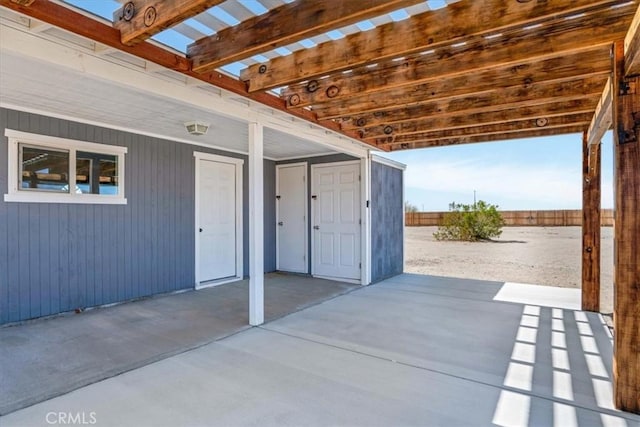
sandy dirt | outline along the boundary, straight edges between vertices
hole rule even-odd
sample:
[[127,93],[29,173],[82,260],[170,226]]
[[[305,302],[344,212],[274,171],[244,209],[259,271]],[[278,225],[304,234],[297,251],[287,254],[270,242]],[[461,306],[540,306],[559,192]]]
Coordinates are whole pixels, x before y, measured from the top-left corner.
[[[581,280],[581,227],[505,227],[501,237],[494,242],[460,242],[438,241],[432,236],[438,227],[406,227],[405,272],[444,276],[535,284],[574,288],[579,288]],[[613,228],[603,226],[601,249],[601,313],[611,313],[613,301]]]

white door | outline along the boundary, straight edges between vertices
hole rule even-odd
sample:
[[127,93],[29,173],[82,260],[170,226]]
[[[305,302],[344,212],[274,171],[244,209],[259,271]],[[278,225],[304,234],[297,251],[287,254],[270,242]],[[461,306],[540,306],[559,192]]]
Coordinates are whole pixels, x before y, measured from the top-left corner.
[[312,167],[312,191],[314,251],[313,256],[313,275],[347,279],[360,279],[361,246],[360,235],[361,231],[360,204],[360,163],[349,163],[348,164],[316,165]]
[[307,262],[307,202],[306,177],[307,163],[291,165],[277,165],[277,269],[281,271],[308,273]]
[[236,164],[199,159],[198,224],[197,223],[199,241],[198,260],[198,279],[200,283],[237,276],[237,254],[236,250],[237,228],[238,215],[236,213],[237,202],[236,179]]

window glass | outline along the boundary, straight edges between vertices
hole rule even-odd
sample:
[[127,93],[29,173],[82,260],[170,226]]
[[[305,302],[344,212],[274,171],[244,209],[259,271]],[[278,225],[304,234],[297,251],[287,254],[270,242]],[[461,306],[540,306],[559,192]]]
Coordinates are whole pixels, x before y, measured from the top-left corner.
[[30,146],[20,144],[20,151],[19,190],[33,190],[69,193],[69,168],[70,158],[68,150],[59,150],[47,148]]
[[85,152],[78,151],[76,154],[76,183],[77,189],[83,193],[92,194],[99,194],[118,195],[118,172],[117,156],[99,153]]

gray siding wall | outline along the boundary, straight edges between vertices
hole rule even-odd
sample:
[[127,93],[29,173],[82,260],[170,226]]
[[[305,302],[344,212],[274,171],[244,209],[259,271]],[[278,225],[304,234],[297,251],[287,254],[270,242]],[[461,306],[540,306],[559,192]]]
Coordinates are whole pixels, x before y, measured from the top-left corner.
[[[194,182],[195,170],[194,151],[206,152],[246,159],[246,156],[37,115],[0,108],[0,129],[3,143],[0,147],[0,324],[44,316],[81,308],[94,306],[193,287],[195,246],[194,229]],[[128,147],[125,163],[127,205],[108,205],[5,203],[1,196],[7,192],[7,139],[3,136],[6,128],[39,134]],[[265,160],[265,252],[272,256],[275,251],[275,203],[271,195],[275,190],[275,165]],[[244,274],[248,276],[248,166],[243,172],[244,195]],[[269,272],[275,268],[275,259],[265,257],[265,267]]]
[[[333,154],[335,155],[320,156],[316,157],[302,158],[276,162],[276,165],[283,164],[307,162],[307,184],[308,204],[307,209],[309,221],[308,222],[308,235],[307,237],[309,258],[307,268],[307,273],[310,274],[313,254],[311,244],[311,233],[313,224],[311,224],[311,208],[312,210],[311,201],[312,203],[311,194],[311,183],[312,179],[311,172],[311,165],[317,164],[337,162],[358,160],[358,158],[344,154]],[[275,203],[274,205],[274,213],[275,211]],[[274,241],[275,239],[275,231],[274,233]]]
[[402,273],[404,260],[403,245],[404,240],[403,227],[403,171],[377,162],[371,162],[371,197],[372,267],[372,282],[374,283],[389,277]]
[[265,272],[272,272],[276,270],[276,186],[275,182],[276,174],[275,161],[264,160],[264,169],[264,266]]

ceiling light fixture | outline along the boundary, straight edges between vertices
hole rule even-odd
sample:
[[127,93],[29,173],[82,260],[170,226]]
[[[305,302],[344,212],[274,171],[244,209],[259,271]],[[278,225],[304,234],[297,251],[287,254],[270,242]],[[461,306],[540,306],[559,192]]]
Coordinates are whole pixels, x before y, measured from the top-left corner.
[[188,133],[192,135],[202,135],[206,134],[208,130],[210,125],[207,123],[196,121],[188,121],[190,122],[185,122],[184,125]]

